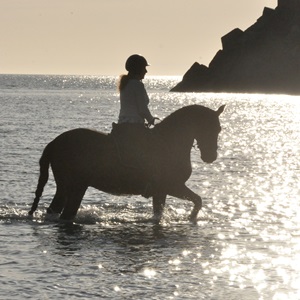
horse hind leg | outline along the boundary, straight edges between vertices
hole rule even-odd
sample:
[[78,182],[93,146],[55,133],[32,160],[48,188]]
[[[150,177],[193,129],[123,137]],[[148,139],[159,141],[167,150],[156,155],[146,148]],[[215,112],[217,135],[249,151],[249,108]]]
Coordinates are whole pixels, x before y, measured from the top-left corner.
[[47,213],[50,214],[61,214],[66,202],[66,194],[65,189],[62,185],[58,184],[57,187],[56,193],[50,205],[47,210]]
[[87,186],[78,186],[74,185],[68,188],[68,189],[65,206],[64,206],[60,219],[64,221],[72,221],[75,217],[80,206],[83,197],[87,189]]

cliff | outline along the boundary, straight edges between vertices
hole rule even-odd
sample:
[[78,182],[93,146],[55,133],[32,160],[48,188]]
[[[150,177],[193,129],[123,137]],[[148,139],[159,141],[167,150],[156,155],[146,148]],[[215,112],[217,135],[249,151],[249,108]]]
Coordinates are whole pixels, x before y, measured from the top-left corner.
[[254,24],[244,31],[237,28],[222,37],[222,50],[218,51],[208,67],[195,62],[192,66],[184,75],[182,81],[175,86],[171,91],[178,92],[235,92],[258,93],[271,93],[300,94],[300,0],[278,0],[278,5],[276,9],[264,8],[263,14]]

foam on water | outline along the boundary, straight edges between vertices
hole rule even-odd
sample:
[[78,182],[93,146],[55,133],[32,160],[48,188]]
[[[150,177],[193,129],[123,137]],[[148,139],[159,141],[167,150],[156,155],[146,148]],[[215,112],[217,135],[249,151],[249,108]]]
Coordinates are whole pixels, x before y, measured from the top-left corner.
[[[154,223],[152,215],[152,209],[148,205],[145,207],[141,206],[123,205],[117,204],[119,205],[107,205],[103,206],[95,205],[83,205],[79,210],[75,218],[72,222],[78,224],[84,225],[101,224],[119,224]],[[35,222],[48,224],[49,223],[58,223],[63,222],[60,218],[60,214],[46,214],[46,208],[38,209],[32,216],[28,215],[29,207],[21,208],[15,205],[13,206],[6,206],[0,207],[0,222]],[[182,208],[177,208],[172,206],[166,207],[160,224],[187,223],[189,212]],[[198,221],[205,221],[212,220],[212,216],[210,216],[202,210],[199,213]]]

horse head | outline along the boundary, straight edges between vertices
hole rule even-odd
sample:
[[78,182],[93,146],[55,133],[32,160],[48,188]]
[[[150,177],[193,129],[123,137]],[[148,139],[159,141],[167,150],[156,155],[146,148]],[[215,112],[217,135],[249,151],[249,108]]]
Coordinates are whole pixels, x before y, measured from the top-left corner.
[[216,111],[209,111],[212,113],[206,114],[202,119],[201,117],[201,122],[200,126],[201,130],[197,132],[196,138],[198,146],[201,152],[201,159],[207,163],[211,163],[217,159],[218,140],[218,136],[221,130],[219,119],[219,115],[224,111],[225,105],[223,105]]

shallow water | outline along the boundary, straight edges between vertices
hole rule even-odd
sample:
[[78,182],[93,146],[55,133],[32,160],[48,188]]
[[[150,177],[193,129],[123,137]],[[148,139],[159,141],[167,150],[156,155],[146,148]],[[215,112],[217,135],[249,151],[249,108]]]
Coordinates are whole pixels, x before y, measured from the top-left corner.
[[1,171],[0,184],[1,195],[0,208],[0,298],[59,299],[97,298],[107,299],[300,299],[300,214],[299,209],[300,179],[300,97],[271,95],[188,93],[184,94],[167,93],[176,79],[170,78],[150,78],[145,81],[151,100],[151,110],[160,118],[185,105],[196,103],[216,109],[223,104],[228,104],[220,118],[222,127],[219,143],[219,158],[212,164],[203,163],[198,152],[192,148],[193,174],[187,184],[194,191],[203,197],[203,207],[196,225],[188,222],[187,217],[192,207],[190,203],[169,197],[161,225],[153,225],[150,221],[152,211],[151,202],[141,197],[115,197],[90,188],[87,192],[74,224],[68,225],[47,218],[45,211],[55,191],[55,185],[51,176],[37,212],[32,219],[27,214],[33,199],[39,173],[38,160],[45,145],[63,131],[78,127],[89,127],[108,132],[118,113],[118,95],[115,89],[115,78],[110,77],[64,76],[26,76],[0,75],[0,99],[2,108],[0,114],[0,167]]

